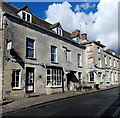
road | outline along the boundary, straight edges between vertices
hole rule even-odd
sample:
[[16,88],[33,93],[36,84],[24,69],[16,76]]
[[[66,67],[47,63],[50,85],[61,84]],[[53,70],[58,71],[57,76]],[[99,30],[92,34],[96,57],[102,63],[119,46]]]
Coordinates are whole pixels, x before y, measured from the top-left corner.
[[120,95],[118,95],[118,88],[113,88],[115,89],[112,89],[95,93],[88,94],[71,98],[64,100],[59,101],[52,103],[47,104],[43,106],[37,106],[24,110],[10,114],[9,114],[6,116],[3,117],[14,116],[71,116],[88,117],[92,117],[96,116],[102,118],[107,116],[113,118],[111,117],[116,118],[117,115],[120,109]]

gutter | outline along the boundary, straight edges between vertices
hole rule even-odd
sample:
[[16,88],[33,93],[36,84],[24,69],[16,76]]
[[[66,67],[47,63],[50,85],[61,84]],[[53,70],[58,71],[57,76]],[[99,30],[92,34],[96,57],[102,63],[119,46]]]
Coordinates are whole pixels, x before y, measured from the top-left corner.
[[38,25],[33,23],[28,23],[30,22],[25,21],[22,19],[10,13],[6,12],[4,12],[3,15],[4,16],[8,15],[13,17],[26,23],[34,26],[46,31],[55,35],[59,37],[64,39],[73,43],[80,48],[85,49],[86,47],[81,44],[79,44],[76,42],[67,38],[63,36],[62,37],[52,31]]
[[112,54],[111,53],[104,50],[103,49],[104,52],[116,58],[120,59],[120,57],[117,56]]

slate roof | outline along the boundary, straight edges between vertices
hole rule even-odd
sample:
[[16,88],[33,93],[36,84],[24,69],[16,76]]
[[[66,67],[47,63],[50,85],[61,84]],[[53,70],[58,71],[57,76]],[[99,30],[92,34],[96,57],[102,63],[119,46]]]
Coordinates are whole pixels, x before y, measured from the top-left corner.
[[[6,2],[2,2],[2,10],[12,14],[19,17],[19,15],[17,14],[20,10],[24,10],[32,14],[32,19],[32,23],[36,24],[40,26],[49,30],[50,30],[60,25],[61,26],[59,22],[54,24],[52,24],[41,19],[31,13],[30,9],[29,9],[28,5],[26,5],[21,8],[17,8],[13,6]],[[65,38],[69,38],[70,40],[70,37],[71,33],[67,32],[68,31],[63,30],[63,35]]]
[[56,27],[61,27],[62,29],[60,22],[57,22],[57,23],[50,25],[51,30],[52,29]]
[[84,45],[94,43],[99,46],[103,47],[107,47],[106,46],[102,44],[98,41],[92,40],[85,40],[87,41],[81,43]]
[[78,33],[74,33],[76,34],[72,34],[71,33],[70,38],[80,37],[80,34]]

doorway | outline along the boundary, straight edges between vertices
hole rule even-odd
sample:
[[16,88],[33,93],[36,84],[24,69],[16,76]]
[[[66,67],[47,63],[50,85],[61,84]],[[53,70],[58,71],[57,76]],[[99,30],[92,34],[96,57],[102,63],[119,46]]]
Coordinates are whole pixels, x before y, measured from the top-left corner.
[[34,92],[34,68],[27,67],[26,70],[26,92]]

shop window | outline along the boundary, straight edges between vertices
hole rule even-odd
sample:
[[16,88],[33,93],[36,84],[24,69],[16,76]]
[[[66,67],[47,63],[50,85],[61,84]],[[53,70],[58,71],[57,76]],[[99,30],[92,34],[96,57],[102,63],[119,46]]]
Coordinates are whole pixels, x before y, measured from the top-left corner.
[[47,87],[62,87],[62,81],[63,77],[62,76],[62,70],[58,69],[47,69]]

